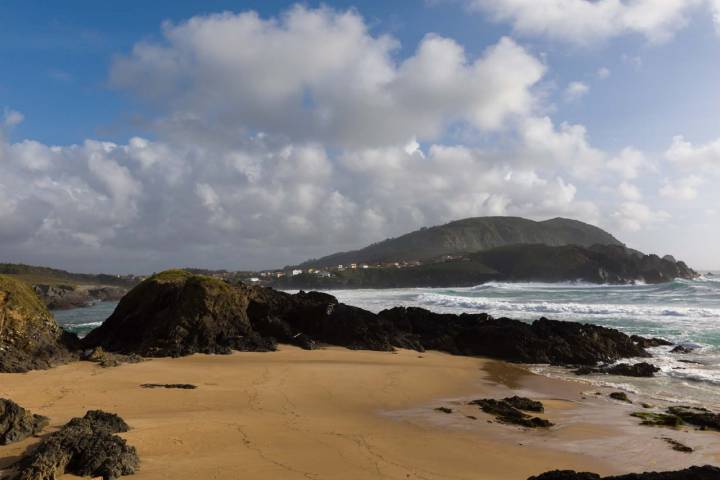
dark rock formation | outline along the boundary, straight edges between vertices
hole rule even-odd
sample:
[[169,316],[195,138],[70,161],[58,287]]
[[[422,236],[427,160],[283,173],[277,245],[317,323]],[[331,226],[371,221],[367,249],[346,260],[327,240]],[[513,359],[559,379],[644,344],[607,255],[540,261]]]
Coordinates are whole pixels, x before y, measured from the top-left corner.
[[595,374],[604,374],[621,376],[642,377],[654,377],[654,374],[660,370],[658,367],[645,362],[641,362],[636,364],[630,364],[622,363],[615,365],[596,368],[586,367],[575,370],[575,374],[580,375]]
[[703,430],[707,429],[720,431],[720,415],[712,412],[707,409],[699,407],[679,406],[672,406],[667,409],[667,413],[676,416],[686,423],[698,427]]
[[513,407],[520,410],[542,413],[544,412],[544,407],[541,402],[532,400],[528,398],[516,396],[511,397],[507,397],[502,400],[507,403]]
[[671,406],[666,409],[666,413],[644,412],[636,412],[631,415],[642,420],[641,424],[651,426],[678,427],[686,424],[694,426],[701,430],[711,430],[720,431],[720,415],[702,407],[678,406]]
[[554,425],[547,420],[537,417],[533,417],[524,413],[505,400],[485,399],[480,399],[469,403],[473,405],[478,405],[483,412],[493,415],[501,422],[523,426],[529,428],[547,428]]
[[699,347],[698,345],[690,344],[683,344],[677,346],[671,350],[671,353],[687,354],[691,353]]
[[652,338],[646,338],[636,335],[632,335],[631,338],[633,341],[643,348],[651,348],[661,346],[672,346],[673,343],[663,339],[654,337]]
[[114,434],[128,431],[128,425],[116,415],[100,411],[91,411],[81,418],[74,418],[59,430],[46,438],[19,462],[19,472],[16,477],[17,480],[54,480],[66,473],[86,477],[101,477],[105,480],[115,479],[121,476],[133,474],[139,466],[139,460],[135,448],[128,445],[125,440]]
[[129,363],[138,363],[144,360],[142,357],[136,354],[132,354],[126,355],[104,351],[102,347],[95,347],[95,348],[84,350],[80,353],[80,360],[87,361],[99,364],[101,367],[106,368],[116,367],[122,364]]
[[691,453],[694,451],[693,448],[687,446],[678,441],[668,437],[662,437],[663,440],[670,445],[673,450],[678,451],[684,453]]
[[663,413],[649,412],[635,412],[630,415],[632,416],[641,419],[641,425],[676,428],[685,424],[682,419],[675,415]]
[[48,425],[49,421],[47,417],[32,414],[11,400],[0,398],[0,445],[5,445],[19,441],[31,436],[38,434]]
[[77,358],[70,350],[77,347],[78,340],[76,336],[63,331],[29,285],[23,282],[7,276],[0,275],[0,372],[24,372],[35,369],[43,369]]
[[454,411],[450,408],[446,407],[438,407],[434,409],[436,411],[447,414],[452,414],[453,412]]
[[417,308],[395,308],[376,313],[339,303],[335,297],[317,292],[302,292],[292,295],[266,288],[237,285],[181,271],[169,271],[147,279],[124,297],[111,317],[82,341],[87,348],[101,347],[107,351],[148,356],[177,356],[195,353],[228,353],[232,350],[263,351],[274,349],[276,341],[311,349],[320,344],[332,344],[354,349],[390,351],[396,348],[441,350],[452,354],[487,356],[515,362],[585,365],[595,365],[599,362],[613,362],[626,357],[645,357],[650,355],[628,336],[615,330],[597,326],[541,319],[530,324],[505,318],[496,319],[484,314],[440,314]]
[[142,384],[140,388],[153,389],[159,388],[170,389],[197,389],[197,385],[187,384],[159,384],[150,383],[146,384]]
[[707,465],[702,467],[696,466],[683,470],[672,472],[654,472],[604,477],[592,473],[569,471],[570,470],[548,472],[541,475],[531,477],[527,480],[720,480],[720,468]]
[[242,290],[214,278],[195,275],[182,271],[169,271],[154,276],[137,286],[123,298],[113,314],[103,325],[89,333],[83,343],[89,346],[99,346],[108,351],[129,354],[133,353],[147,357],[180,356],[196,353],[230,353],[233,349],[247,351],[266,351],[275,349],[274,341],[262,337],[253,330],[246,313],[249,298]]
[[496,319],[484,314],[440,314],[417,308],[398,307],[378,313],[380,317],[389,321],[403,334],[395,346],[408,347],[408,338],[415,338],[423,348],[444,351],[455,354],[486,356],[515,362],[530,363],[546,363],[558,365],[594,365],[598,362],[614,361],[621,358],[650,356],[647,352],[630,340],[628,336],[616,330],[592,325],[550,320],[543,318],[530,324],[505,318]]
[[616,400],[628,403],[632,403],[632,402],[628,397],[626,393],[622,392],[613,392],[609,394],[609,397],[615,400]]

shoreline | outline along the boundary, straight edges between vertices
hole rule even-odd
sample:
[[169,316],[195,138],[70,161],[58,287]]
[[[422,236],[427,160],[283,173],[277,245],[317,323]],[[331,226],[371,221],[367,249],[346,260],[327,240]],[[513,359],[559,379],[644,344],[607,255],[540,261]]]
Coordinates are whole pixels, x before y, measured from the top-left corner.
[[[718,463],[720,447],[712,435],[704,432],[685,433],[638,426],[621,405],[604,397],[591,398],[580,384],[536,375],[521,366],[482,358],[453,356],[445,353],[401,350],[396,353],[347,350],[338,346],[309,351],[282,345],[278,352],[260,353],[236,352],[230,355],[196,355],[176,359],[164,358],[107,369],[83,361],[48,370],[19,374],[0,374],[0,393],[36,413],[50,416],[53,429],[93,408],[120,414],[133,429],[122,436],[138,449],[142,464],[134,479],[248,478],[309,479],[335,478],[358,479],[383,478],[433,479],[523,479],[558,467],[609,474],[665,468],[676,469],[693,464]],[[547,431],[529,431],[493,422],[476,407],[449,403],[459,414],[446,415],[433,409],[447,403],[482,398],[501,398],[510,394],[524,395],[544,401],[546,414],[557,426]],[[636,460],[603,457],[603,445],[617,453],[617,443],[643,445],[647,459],[639,462],[636,451],[622,449]],[[38,440],[31,439],[0,448],[0,472],[29,446]],[[703,448],[697,454],[674,453],[659,437],[665,434]],[[140,389],[142,383],[196,383],[197,390]],[[471,410],[478,421],[465,418]]]

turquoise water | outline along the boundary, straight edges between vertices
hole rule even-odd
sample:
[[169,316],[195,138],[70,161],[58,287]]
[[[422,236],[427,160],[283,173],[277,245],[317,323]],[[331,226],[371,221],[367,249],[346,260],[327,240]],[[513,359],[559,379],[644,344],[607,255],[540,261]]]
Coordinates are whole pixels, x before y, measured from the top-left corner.
[[[634,379],[605,377],[589,378],[593,381],[647,394],[664,400],[691,401],[720,407],[720,275],[692,281],[679,280],[661,285],[614,286],[577,283],[555,284],[529,283],[493,283],[467,288],[359,290],[335,290],[330,292],[342,302],[377,312],[398,305],[423,307],[434,311],[454,313],[471,312],[486,312],[497,317],[507,317],[531,321],[543,316],[560,320],[587,322],[615,328],[627,333],[663,337],[675,343],[697,346],[691,354],[673,354],[668,346],[654,349],[652,362],[662,369],[657,379]],[[63,327],[82,336],[102,323],[114,310],[116,302],[103,302],[87,308],[56,312],[55,316]],[[539,366],[535,369],[541,373],[575,378],[562,369]]]
[[53,314],[60,325],[66,330],[77,334],[83,338],[88,332],[102,324],[112,313],[117,305],[117,302],[99,302],[87,307],[67,310],[54,311]]
[[[529,283],[491,283],[469,288],[367,290],[344,290],[327,292],[338,297],[340,301],[375,311],[399,305],[423,307],[434,311],[452,313],[486,312],[496,317],[507,317],[530,321],[543,317],[569,321],[586,322],[615,328],[629,334],[661,337],[676,343],[698,347],[690,354],[670,353],[671,347],[661,347],[650,350],[655,357],[650,361],[661,369],[656,379],[636,379],[606,376],[586,377],[581,381],[624,389],[664,401],[694,403],[720,408],[720,276],[708,276],[695,281],[678,280],[668,284],[615,286],[577,283],[555,284]],[[537,365],[534,371],[549,375],[581,380],[564,369]],[[629,362],[644,361],[646,359],[633,359]]]

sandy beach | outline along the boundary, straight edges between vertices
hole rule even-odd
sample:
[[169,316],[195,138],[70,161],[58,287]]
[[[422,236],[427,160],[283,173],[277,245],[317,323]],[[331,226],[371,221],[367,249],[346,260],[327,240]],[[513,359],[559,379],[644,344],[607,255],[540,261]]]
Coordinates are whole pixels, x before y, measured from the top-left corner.
[[[197,355],[178,359],[159,359],[107,369],[83,362],[25,374],[0,374],[0,397],[8,397],[36,413],[50,416],[53,429],[93,408],[119,413],[133,429],[122,436],[138,449],[142,464],[135,478],[142,479],[468,479],[523,479],[558,467],[607,474],[659,468],[673,469],[720,460],[717,434],[663,430],[640,426],[627,414],[635,409],[595,394],[589,386],[537,376],[520,367],[495,361],[429,352],[400,351],[396,353],[353,351],[335,347],[310,352],[285,346],[275,353],[236,353],[226,356]],[[468,399],[488,397],[501,398],[514,392],[544,401],[546,408],[544,416],[558,425],[547,431],[530,431],[494,422],[476,407],[464,405]],[[0,447],[0,475],[17,457],[38,439],[28,439],[18,444]],[[690,455],[672,451],[660,437],[670,436],[699,449]],[[143,383],[189,383],[199,386],[194,390],[142,389]],[[452,415],[434,411],[439,405],[454,409]]]

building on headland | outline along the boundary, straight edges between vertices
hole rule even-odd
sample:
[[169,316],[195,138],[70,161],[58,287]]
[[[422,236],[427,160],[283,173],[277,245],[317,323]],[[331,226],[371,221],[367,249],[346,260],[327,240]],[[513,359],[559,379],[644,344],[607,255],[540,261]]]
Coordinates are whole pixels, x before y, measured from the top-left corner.
[[292,276],[296,276],[302,274],[303,272],[303,270],[301,269],[296,269],[292,270]]

